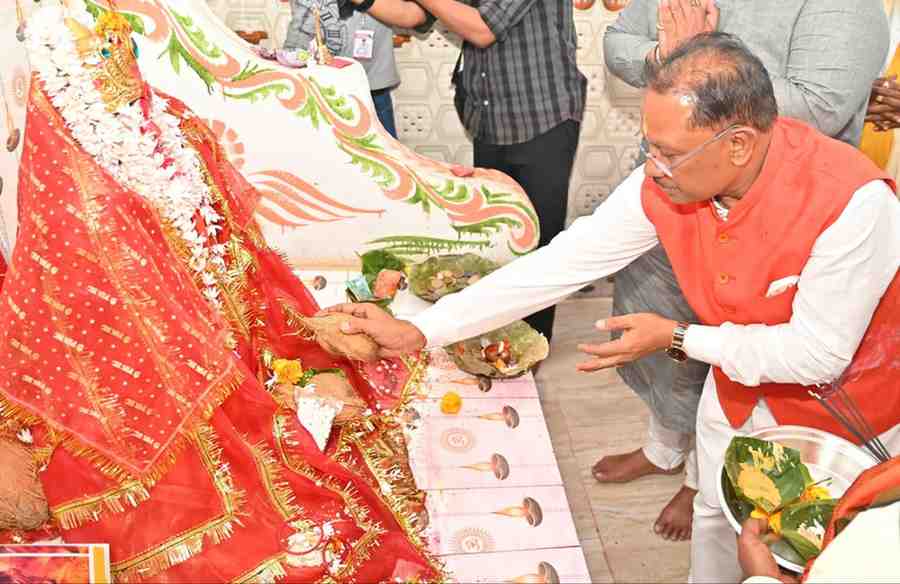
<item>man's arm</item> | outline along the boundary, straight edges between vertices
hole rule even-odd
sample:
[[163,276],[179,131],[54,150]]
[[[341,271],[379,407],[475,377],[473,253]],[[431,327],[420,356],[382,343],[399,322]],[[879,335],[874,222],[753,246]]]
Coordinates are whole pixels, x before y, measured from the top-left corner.
[[873,82],[882,69],[889,45],[889,26],[880,1],[871,1],[819,0],[815,2],[806,2],[793,30],[785,77],[773,75],[772,80],[780,114],[807,121],[829,136],[837,135],[865,105]]
[[810,385],[833,382],[851,361],[884,292],[900,266],[900,203],[893,192],[880,180],[866,185],[857,191],[839,218],[819,236],[797,284],[798,289],[793,302],[793,315],[789,323],[773,326],[724,324],[718,327],[691,325],[683,345],[689,357],[721,367],[729,378],[744,385],[753,386],[768,382]]
[[504,38],[508,30],[517,25],[538,0],[481,0],[478,9],[456,0],[417,0],[422,7],[443,23],[449,29],[476,47],[485,48]]
[[580,218],[546,246],[510,263],[461,292],[447,296],[410,320],[424,334],[429,346],[441,346],[490,331],[556,303],[595,280],[616,272],[653,247],[658,241],[655,228],[643,212],[640,191],[644,177],[643,166],[629,176],[592,215]]
[[[386,25],[404,28],[415,28],[426,22],[426,14],[422,7],[416,2],[412,0],[376,0],[366,12]],[[364,2],[364,0],[350,0],[353,4],[358,6]]]
[[643,75],[644,63],[648,56],[652,57],[658,42],[655,34],[651,36],[651,31],[655,31],[658,0],[631,0],[619,14],[615,22],[607,27],[604,37],[604,54],[606,65],[612,73],[630,85],[636,87],[642,87],[646,84]]

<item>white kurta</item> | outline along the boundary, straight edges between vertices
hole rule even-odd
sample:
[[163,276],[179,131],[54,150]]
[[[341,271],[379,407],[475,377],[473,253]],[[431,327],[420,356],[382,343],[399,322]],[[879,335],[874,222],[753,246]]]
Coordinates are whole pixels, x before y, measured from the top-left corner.
[[[885,182],[874,181],[859,188],[837,220],[818,237],[802,273],[789,280],[772,283],[771,294],[797,286],[791,321],[775,326],[755,325],[689,326],[684,345],[689,357],[719,366],[731,380],[751,387],[767,382],[812,384],[832,382],[849,364],[886,289],[900,266],[900,202]],[[657,232],[643,210],[640,193],[645,171],[639,166],[592,215],[578,219],[548,245],[492,273],[468,289],[445,298],[411,319],[427,338],[429,346],[440,346],[487,332],[558,302],[586,285],[614,273],[657,244]],[[735,555],[734,536],[719,509],[715,491],[715,474],[731,436],[775,423],[762,401],[744,428],[734,430],[727,424],[715,393],[713,375],[708,376],[698,416],[699,495],[696,500],[691,573],[695,581],[738,581],[740,575]]]

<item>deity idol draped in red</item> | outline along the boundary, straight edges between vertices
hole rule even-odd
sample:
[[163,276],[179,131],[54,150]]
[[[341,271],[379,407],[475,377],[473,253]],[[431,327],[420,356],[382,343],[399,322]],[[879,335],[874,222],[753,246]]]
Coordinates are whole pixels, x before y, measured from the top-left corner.
[[[128,20],[113,11],[102,15],[94,31],[54,6],[36,13],[28,27],[32,80],[19,187],[20,231],[0,297],[0,427],[3,439],[28,449],[50,508],[50,523],[66,542],[110,543],[114,578],[120,581],[185,582],[242,581],[434,581],[444,576],[423,545],[424,494],[416,489],[409,469],[401,421],[404,405],[423,368],[418,358],[366,364],[332,356],[309,338],[300,320],[319,308],[283,259],[266,245],[252,215],[258,194],[228,162],[211,132],[185,105],[148,87],[139,77]],[[369,409],[340,421],[323,452],[298,419],[294,400],[271,391],[272,363],[278,359],[299,360],[301,370],[338,369]]]

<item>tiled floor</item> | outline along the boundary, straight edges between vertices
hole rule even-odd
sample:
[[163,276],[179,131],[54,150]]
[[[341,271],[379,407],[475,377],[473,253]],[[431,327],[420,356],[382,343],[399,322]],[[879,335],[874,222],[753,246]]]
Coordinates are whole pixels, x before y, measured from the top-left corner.
[[577,344],[602,337],[592,326],[595,321],[610,314],[612,299],[607,295],[609,286],[604,284],[590,296],[578,295],[558,306],[551,356],[540,367],[537,380],[546,419],[580,540],[587,560],[593,582],[686,582],[689,564],[689,543],[667,543],[652,532],[652,524],[660,510],[679,487],[683,477],[647,477],[626,485],[600,485],[591,476],[590,467],[601,455],[629,451],[643,444],[647,425],[647,410],[642,401],[628,389],[614,371],[587,374],[576,371],[575,365],[585,358],[577,349]]

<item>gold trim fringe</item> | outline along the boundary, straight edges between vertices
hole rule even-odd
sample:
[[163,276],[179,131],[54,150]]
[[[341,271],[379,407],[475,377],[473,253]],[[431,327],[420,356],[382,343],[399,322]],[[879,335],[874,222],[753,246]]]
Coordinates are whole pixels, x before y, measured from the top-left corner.
[[266,560],[246,573],[233,580],[234,584],[259,584],[270,583],[285,578],[287,573],[283,565],[286,559],[286,554],[282,553]]
[[114,579],[119,582],[139,582],[152,578],[178,564],[185,562],[202,551],[205,539],[209,539],[213,545],[219,545],[233,535],[235,527],[242,525],[239,516],[246,501],[245,493],[234,489],[233,482],[228,464],[222,458],[222,449],[218,444],[214,429],[206,424],[202,424],[190,433],[190,440],[196,445],[197,449],[222,502],[224,512],[221,516],[195,528],[190,529],[139,555],[113,564],[112,569]]
[[64,530],[76,529],[88,523],[99,521],[103,512],[120,513],[125,512],[128,507],[135,508],[141,503],[150,499],[149,490],[137,480],[122,486],[111,489],[97,495],[82,498],[53,507],[50,511],[52,516]]
[[[59,430],[63,435],[61,446],[72,454],[89,462],[104,476],[122,485],[138,481],[149,490],[175,466],[181,453],[190,441],[190,434],[198,427],[204,425],[205,421],[211,417],[213,413],[244,381],[243,375],[235,370],[210,391],[190,421],[186,423],[185,427],[147,471],[137,474],[113,461],[106,455],[87,445],[64,430]],[[47,420],[48,426],[53,424]]]
[[294,518],[303,513],[303,509],[294,502],[295,493],[288,483],[283,479],[282,468],[278,463],[274,453],[262,442],[255,445],[250,444],[245,441],[245,443],[251,451],[264,486],[272,501],[274,506],[285,520]]

